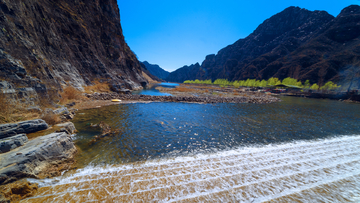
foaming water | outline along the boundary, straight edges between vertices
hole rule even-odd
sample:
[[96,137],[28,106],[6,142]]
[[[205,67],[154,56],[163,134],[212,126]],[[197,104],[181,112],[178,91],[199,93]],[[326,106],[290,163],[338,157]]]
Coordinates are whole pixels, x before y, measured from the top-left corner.
[[241,147],[220,151],[216,153],[201,153],[191,156],[180,156],[172,158],[164,158],[141,162],[135,162],[130,164],[99,166],[88,166],[75,172],[56,179],[37,181],[41,187],[37,196],[24,200],[23,202],[127,202],[277,202],[356,202],[360,200],[360,135],[353,135],[322,139],[303,141],[293,141],[288,143]]

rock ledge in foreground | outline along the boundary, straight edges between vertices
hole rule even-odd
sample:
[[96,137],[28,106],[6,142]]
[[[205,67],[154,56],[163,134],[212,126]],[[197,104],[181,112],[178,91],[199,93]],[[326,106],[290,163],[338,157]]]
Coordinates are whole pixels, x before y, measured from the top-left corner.
[[0,140],[0,154],[3,153],[8,152],[14,149],[23,145],[28,141],[28,137],[24,134],[18,134],[20,135],[13,136],[9,138],[1,139]]
[[0,185],[10,183],[23,178],[39,178],[45,174],[50,173],[49,169],[55,167],[53,166],[65,163],[63,162],[70,163],[77,151],[70,135],[64,132],[59,133],[54,133],[31,140],[23,146],[4,154],[0,154]]
[[17,123],[4,124],[0,125],[0,139],[3,139],[9,137],[14,136],[18,134],[26,133],[26,134],[35,132],[47,129],[48,127],[48,125],[44,120],[40,119],[37,119],[33,120],[25,121]]

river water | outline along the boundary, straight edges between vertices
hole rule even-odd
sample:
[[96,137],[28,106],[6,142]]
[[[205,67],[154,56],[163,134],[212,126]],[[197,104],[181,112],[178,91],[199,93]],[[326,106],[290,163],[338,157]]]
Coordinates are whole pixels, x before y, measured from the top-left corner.
[[165,83],[160,83],[153,85],[150,87],[149,88],[137,91],[133,91],[132,94],[139,95],[143,95],[160,96],[171,96],[171,94],[167,93],[160,92],[160,91],[155,88],[157,87],[161,87],[170,88],[174,88],[180,85],[176,83],[167,83],[163,82]]
[[[282,97],[283,102],[270,104],[223,104],[147,103],[121,104],[78,112],[74,122],[79,132],[74,138],[81,152],[78,158],[78,170],[66,174],[62,177],[43,181],[38,196],[25,200],[29,202],[56,202],[69,201],[82,202],[93,201],[126,202],[150,201],[159,202],[264,202],[268,201],[281,202],[356,202],[360,200],[360,105],[329,100],[322,100],[288,97]],[[88,143],[94,136],[100,134],[100,129],[90,126],[103,121],[121,132],[112,137],[105,138],[93,144]]]

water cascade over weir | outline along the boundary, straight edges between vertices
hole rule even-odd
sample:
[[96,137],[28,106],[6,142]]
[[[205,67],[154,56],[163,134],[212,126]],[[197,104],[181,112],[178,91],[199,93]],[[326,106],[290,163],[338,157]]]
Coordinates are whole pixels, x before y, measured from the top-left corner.
[[360,202],[360,136],[344,136],[335,138],[309,141],[298,141],[285,144],[271,145],[263,147],[252,147],[235,149],[206,155],[197,155],[193,157],[180,157],[135,164],[130,164],[102,167],[87,167],[67,176],[41,182],[38,194],[34,197],[21,201],[25,202],[124,202],[259,202]]

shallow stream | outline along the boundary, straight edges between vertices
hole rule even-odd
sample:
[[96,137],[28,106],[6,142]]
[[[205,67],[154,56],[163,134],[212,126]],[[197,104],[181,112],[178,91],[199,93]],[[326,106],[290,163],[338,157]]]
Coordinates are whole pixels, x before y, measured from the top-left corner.
[[[207,202],[211,201],[232,202],[264,202],[268,201],[283,202],[356,202],[360,200],[360,105],[335,101],[286,97],[282,97],[283,102],[270,104],[223,104],[147,103],[121,104],[78,112],[74,122],[79,132],[74,138],[81,151],[78,160],[79,170],[68,174],[63,177],[42,182],[42,187],[38,196],[27,201],[31,202],[52,201],[57,202],[74,200],[79,202],[96,201],[123,202],[149,201],[162,202]],[[103,121],[122,132],[112,137],[105,138],[93,144],[88,143],[94,136],[100,134],[100,129],[90,126]]]

